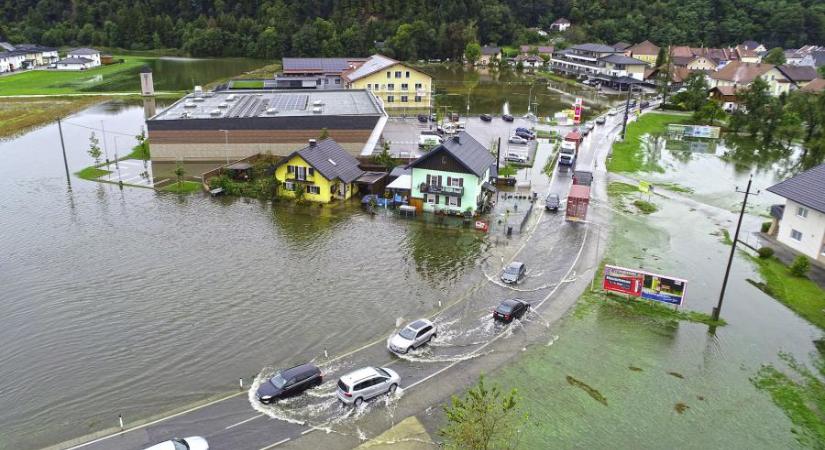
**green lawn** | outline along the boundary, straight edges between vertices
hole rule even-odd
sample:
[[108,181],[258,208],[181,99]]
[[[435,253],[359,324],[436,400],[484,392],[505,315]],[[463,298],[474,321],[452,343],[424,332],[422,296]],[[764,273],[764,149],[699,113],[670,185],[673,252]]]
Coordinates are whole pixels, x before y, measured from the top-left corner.
[[91,166],[83,169],[75,173],[78,177],[87,180],[94,181],[101,176],[111,173],[111,172],[106,170],[100,169],[96,167]]
[[758,287],[776,299],[819,328],[825,329],[825,292],[816,284],[807,278],[795,277],[789,273],[788,267],[774,257],[769,258],[751,258],[757,265],[765,283],[757,283]]
[[88,93],[94,86],[105,83],[108,77],[123,71],[127,71],[143,65],[148,58],[129,56],[114,56],[115,61],[123,57],[126,62],[103,66],[83,71],[37,70],[20,73],[15,75],[0,77],[0,95],[23,95]]
[[120,159],[131,159],[146,160],[150,160],[150,153],[149,144],[147,140],[143,146],[137,145],[134,147],[132,152],[126,156]]
[[231,83],[231,89],[261,89],[265,86],[263,80],[233,80]]
[[688,123],[692,121],[690,116],[677,114],[655,113],[647,113],[628,125],[624,141],[614,143],[612,156],[608,164],[608,170],[614,172],[660,171],[662,170],[655,161],[645,161],[641,137],[647,134],[656,133],[665,133],[668,124],[679,123]]
[[184,181],[179,184],[175,182],[161,188],[159,190],[166,192],[172,192],[180,194],[187,194],[200,191],[202,187],[201,183],[192,181]]

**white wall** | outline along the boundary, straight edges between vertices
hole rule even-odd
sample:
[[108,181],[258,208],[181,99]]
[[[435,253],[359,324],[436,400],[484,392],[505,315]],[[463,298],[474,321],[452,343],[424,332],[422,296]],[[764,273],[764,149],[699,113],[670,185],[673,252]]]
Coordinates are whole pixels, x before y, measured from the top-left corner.
[[[798,209],[801,205],[790,200],[787,200],[782,220],[781,219],[777,238],[781,242],[813,259],[825,260],[825,256],[821,255],[823,240],[825,236],[825,214],[808,208],[807,217],[804,218],[797,215]],[[792,230],[800,231],[802,235],[801,240],[797,241],[791,237]]]

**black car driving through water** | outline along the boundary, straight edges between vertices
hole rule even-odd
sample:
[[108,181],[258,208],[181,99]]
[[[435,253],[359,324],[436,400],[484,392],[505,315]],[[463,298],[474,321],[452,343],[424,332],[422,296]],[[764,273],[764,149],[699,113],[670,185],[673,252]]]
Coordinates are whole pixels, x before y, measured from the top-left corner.
[[263,382],[259,387],[257,391],[257,397],[260,402],[267,404],[272,403],[280,399],[296,395],[301,393],[307,389],[318,386],[323,382],[323,375],[318,367],[312,364],[307,363],[279,371],[269,379]]
[[519,299],[509,299],[501,302],[493,311],[493,319],[507,323],[511,322],[514,319],[519,319],[530,309],[530,304],[523,300]]

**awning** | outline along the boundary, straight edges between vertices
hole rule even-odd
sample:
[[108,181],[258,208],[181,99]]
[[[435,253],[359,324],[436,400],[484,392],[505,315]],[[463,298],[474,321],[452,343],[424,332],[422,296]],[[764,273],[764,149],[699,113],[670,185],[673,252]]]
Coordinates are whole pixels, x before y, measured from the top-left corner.
[[482,185],[482,189],[487,190],[491,192],[495,192],[497,191],[496,187],[492,185],[488,182],[484,182]]
[[387,186],[386,189],[407,190],[411,190],[412,184],[412,179],[411,175],[401,175]]

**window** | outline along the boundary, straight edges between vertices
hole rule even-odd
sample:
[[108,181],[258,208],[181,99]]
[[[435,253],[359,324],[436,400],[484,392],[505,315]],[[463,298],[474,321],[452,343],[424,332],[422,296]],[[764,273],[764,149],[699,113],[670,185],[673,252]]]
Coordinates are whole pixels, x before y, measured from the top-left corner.
[[306,188],[306,193],[309,194],[319,195],[320,193],[320,187],[315,185],[308,185]]
[[288,165],[287,168],[287,173],[291,174],[294,173],[295,169],[295,166],[291,165]]
[[428,204],[434,204],[435,202],[435,196],[430,194],[425,194],[425,199]]
[[394,102],[394,96],[391,95],[387,97],[387,102],[390,103]]
[[410,71],[406,71],[406,75],[405,73],[406,78],[410,78]]
[[400,71],[396,71],[395,74],[395,78],[401,78],[402,74],[402,72]]
[[798,207],[797,208],[796,214],[798,217],[807,218],[808,216],[808,210],[806,207],[800,206]]
[[402,83],[401,85],[401,89],[402,91],[406,91],[410,88],[408,88],[408,84],[406,83]]
[[288,191],[295,191],[295,184],[296,183],[287,181],[286,183],[285,181],[284,188]]
[[822,246],[821,250],[821,254],[824,255],[825,255],[825,242]]
[[459,187],[463,186],[463,178],[456,178],[448,177],[448,186],[452,186]]
[[802,237],[802,233],[794,229],[792,229],[790,234],[791,238],[797,241],[801,241]]
[[418,90],[418,89],[422,89],[422,83],[416,83],[415,85],[415,89]]
[[422,98],[421,96],[415,96],[415,102],[421,102]]
[[386,72],[387,76],[387,79],[390,79],[391,77],[391,72],[389,71]]
[[408,96],[404,95],[402,95],[400,101],[403,102],[408,102]]
[[366,88],[368,89],[366,90],[370,90],[372,89],[372,85],[371,84],[367,84]]
[[392,91],[394,90],[394,86],[396,85],[392,84],[388,84],[387,86],[388,90]]
[[333,81],[335,81],[335,84],[340,84],[340,79],[337,78]]
[[315,169],[311,167],[309,168],[308,169],[308,176],[314,176]]
[[458,203],[458,198],[456,197],[447,197],[448,200],[447,203],[450,206],[459,206]]

